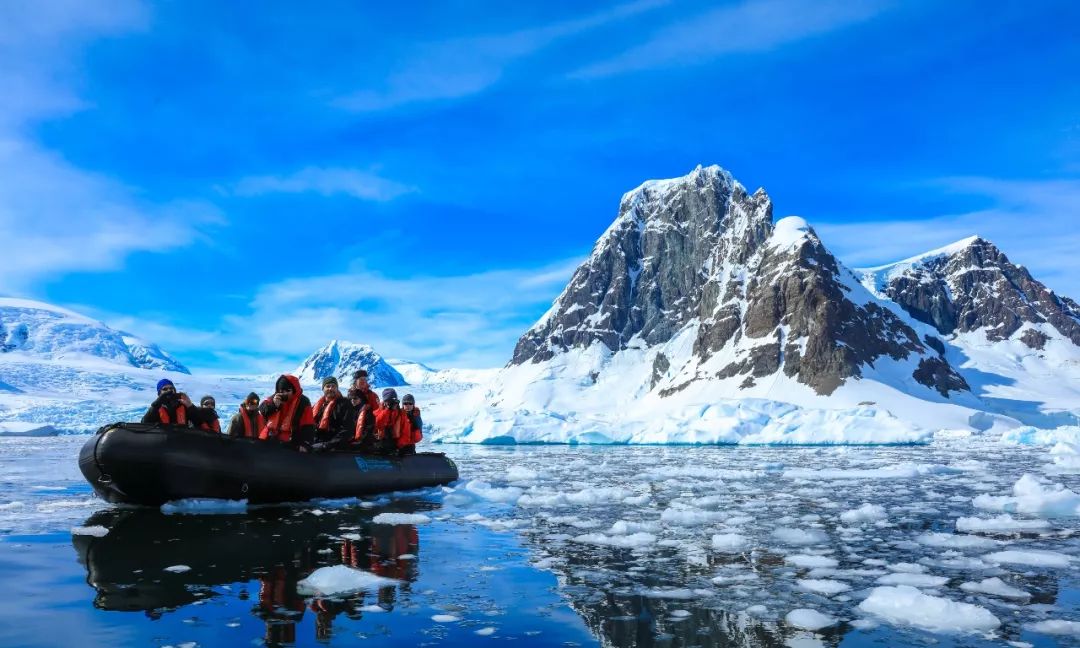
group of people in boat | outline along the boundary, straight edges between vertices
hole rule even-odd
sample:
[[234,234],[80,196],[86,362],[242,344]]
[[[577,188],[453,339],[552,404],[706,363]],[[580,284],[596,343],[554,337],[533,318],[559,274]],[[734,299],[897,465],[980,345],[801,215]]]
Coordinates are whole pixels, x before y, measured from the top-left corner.
[[[287,373],[276,380],[273,395],[263,400],[254,392],[248,395],[228,425],[226,432],[230,436],[286,443],[302,452],[313,451],[323,452],[344,451],[371,454],[402,455],[415,453],[415,446],[422,438],[423,418],[413,396],[406,393],[400,402],[395,389],[383,389],[381,398],[372,390],[365,369],[353,373],[353,382],[346,395],[341,394],[338,379],[332,376],[323,379],[321,396],[313,406],[304,394],[298,378]],[[157,397],[143,417],[142,423],[196,428],[221,433],[221,424],[213,396],[202,396],[198,407],[167,378],[157,383]]]

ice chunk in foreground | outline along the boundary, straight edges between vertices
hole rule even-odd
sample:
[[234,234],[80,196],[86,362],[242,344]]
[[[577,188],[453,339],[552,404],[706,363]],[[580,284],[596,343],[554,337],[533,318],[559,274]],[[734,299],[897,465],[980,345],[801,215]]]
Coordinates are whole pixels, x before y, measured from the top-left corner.
[[851,525],[882,520],[887,518],[887,514],[883,506],[865,503],[858,508],[844,512],[840,516],[841,521],[846,524]]
[[1013,486],[1014,497],[981,495],[974,498],[973,503],[977,508],[1022,513],[1040,517],[1071,517],[1080,515],[1080,495],[1058,484],[1045,485],[1032,475],[1026,473]]
[[1068,567],[1071,561],[1070,556],[1057,552],[1045,550],[1007,550],[984,555],[982,559],[996,563],[1016,564],[1040,567]]
[[851,586],[846,583],[834,580],[824,579],[801,579],[797,581],[797,586],[802,590],[825,595],[830,596],[851,590]]
[[718,534],[712,536],[712,547],[718,551],[731,552],[738,552],[743,550],[749,545],[749,541],[747,537],[743,535],[734,533]]
[[837,567],[838,561],[830,557],[804,554],[796,554],[785,557],[785,561],[799,567],[811,569],[818,568],[822,568],[831,569]]
[[793,610],[786,615],[785,620],[787,624],[796,628],[814,631],[828,627],[837,623],[837,619],[812,609],[803,608]]
[[950,600],[945,598],[928,595],[911,586],[900,585],[895,587],[884,586],[874,588],[870,595],[858,606],[861,611],[877,616],[883,620],[896,625],[908,625],[936,632],[973,632],[993,630],[1000,626],[1000,621],[989,611],[979,606]]
[[381,577],[367,572],[341,565],[318,568],[306,578],[297,583],[297,591],[304,595],[329,596],[396,585],[397,580]]
[[813,529],[807,530],[795,528],[782,527],[774,530],[772,536],[782,543],[796,546],[821,544],[828,542],[828,536],[824,531]]
[[161,506],[161,511],[166,515],[177,514],[244,514],[247,510],[247,500],[233,500],[204,498],[193,498],[167,502]]
[[997,577],[991,577],[978,582],[964,582],[960,587],[966,592],[987,594],[1009,599],[1027,599],[1032,596],[1027,592],[1010,586]]
[[1030,631],[1050,635],[1069,635],[1080,636],[1080,622],[1061,620],[1046,620],[1039,622],[1027,624],[1023,627]]
[[916,573],[893,573],[881,577],[876,580],[877,583],[883,585],[903,585],[917,587],[939,587],[948,582],[948,578]]
[[932,547],[954,549],[991,549],[1001,545],[1000,541],[976,536],[931,532],[926,532],[916,537],[915,541],[921,544]]
[[610,536],[599,533],[585,534],[572,538],[574,542],[604,546],[609,546],[625,548],[638,548],[650,546],[656,543],[657,537],[648,533],[641,532],[625,536]]
[[956,525],[957,531],[971,533],[1000,533],[1004,534],[1022,532],[1038,532],[1049,528],[1050,524],[1044,520],[1030,520],[1016,519],[1006,513],[992,518],[964,517],[958,518]]
[[421,514],[389,513],[382,513],[375,516],[372,521],[377,524],[398,525],[412,524],[413,525],[429,523],[431,520],[428,516]]
[[108,529],[106,527],[94,525],[96,526],[80,527],[75,527],[70,530],[73,535],[86,535],[96,537],[103,537],[109,533]]
[[190,571],[191,567],[187,565],[175,565],[164,568],[164,571],[175,573],[184,573]]

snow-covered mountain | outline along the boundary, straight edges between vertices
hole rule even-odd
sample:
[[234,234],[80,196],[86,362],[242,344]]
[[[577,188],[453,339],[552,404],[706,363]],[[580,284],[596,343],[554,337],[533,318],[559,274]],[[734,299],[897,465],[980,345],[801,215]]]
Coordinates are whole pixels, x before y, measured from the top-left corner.
[[931,325],[946,342],[945,356],[960,370],[981,400],[990,408],[1039,425],[1075,424],[1080,394],[1080,305],[1067,297],[1060,296],[1032,277],[1025,267],[1013,264],[1001,250],[985,239],[974,236],[948,246],[885,266],[858,270],[863,284],[877,295],[892,300],[916,320]]
[[351,383],[353,372],[360,369],[368,370],[370,384],[376,387],[398,386],[408,384],[405,378],[378,353],[368,345],[332,340],[331,342],[308,357],[294,372],[303,384],[316,384],[326,377],[335,375],[343,385]]
[[154,344],[109,327],[103,323],[66,309],[39,301],[11,298],[0,298],[0,353],[9,354],[8,359],[45,360],[53,362],[97,360],[140,368],[157,369],[188,374],[189,370],[177,360]]
[[440,386],[459,391],[487,383],[499,373],[499,369],[458,369],[454,368],[438,370],[418,362],[395,359],[391,359],[387,361],[402,374],[408,385],[424,385],[430,387]]
[[[1054,422],[1053,411],[1071,417],[1080,399],[1068,389],[1057,402],[1046,398],[1004,405],[987,386],[1006,387],[1008,376],[985,374],[994,359],[1016,363],[1011,342],[1070,345],[1043,357],[1045,369],[1060,377],[1061,359],[1078,350],[1070,337],[1077,323],[1075,303],[1055,296],[979,238],[924,258],[951,260],[941,267],[944,279],[904,274],[900,265],[855,273],[838,261],[803,218],[789,217],[773,223],[771,201],[762,188],[752,193],[715,165],[672,180],[648,181],[622,197],[618,216],[546,314],[518,342],[511,362],[495,379],[487,395],[487,407],[465,424],[460,439],[623,441],[784,439],[822,440],[839,426],[867,431],[866,440],[914,440],[902,430],[984,427],[1009,421],[979,412],[1003,413],[1037,423]],[[973,345],[961,337],[977,333],[987,357],[975,359]],[[954,313],[961,324],[934,319],[934,313]],[[939,288],[922,292],[912,289],[934,280]],[[952,306],[933,306],[944,295]],[[909,259],[908,269],[928,265]],[[813,426],[827,433],[805,435]]]

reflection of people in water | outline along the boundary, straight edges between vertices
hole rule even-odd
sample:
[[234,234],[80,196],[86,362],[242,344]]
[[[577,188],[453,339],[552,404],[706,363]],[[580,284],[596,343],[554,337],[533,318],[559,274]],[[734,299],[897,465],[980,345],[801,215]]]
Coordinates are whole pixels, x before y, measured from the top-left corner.
[[[339,599],[306,599],[297,593],[297,583],[318,568],[338,563],[401,581],[371,594],[385,609],[392,609],[397,602],[397,587],[408,592],[409,582],[417,578],[418,532],[414,525],[365,524],[346,528],[357,531],[356,540],[327,540],[343,533],[343,525],[357,522],[355,515],[347,512],[317,516],[271,509],[253,511],[243,516],[195,516],[179,521],[156,510],[110,509],[93,514],[83,526],[103,526],[111,529],[105,537],[74,535],[72,541],[80,562],[87,567],[87,581],[96,591],[94,605],[103,610],[140,610],[154,618],[212,596],[227,596],[214,586],[236,583],[238,600],[247,600],[246,583],[258,582],[258,600],[244,605],[266,623],[266,643],[272,646],[296,641],[297,629],[309,606],[315,617],[315,638],[320,642],[331,638],[334,622],[340,614],[359,621],[366,597],[362,592]],[[397,500],[392,511],[410,513],[416,510],[405,501]],[[165,571],[168,567],[182,564],[194,567],[187,572]],[[340,552],[327,553],[332,546]],[[169,551],[160,550],[168,542]]]
[[[376,525],[371,528],[372,537],[361,540],[344,540],[341,547],[341,555],[342,563],[351,567],[364,570],[383,577],[398,580],[403,590],[407,591],[409,583],[417,578],[417,556],[419,549],[419,537],[415,525]],[[391,611],[396,601],[396,586],[390,585],[380,588],[377,596],[379,605]]]
[[269,572],[260,577],[259,603],[255,611],[266,623],[265,642],[271,646],[286,643],[296,643],[296,624],[302,619],[305,607],[303,598],[297,594],[298,573],[294,567],[278,565],[271,568]]

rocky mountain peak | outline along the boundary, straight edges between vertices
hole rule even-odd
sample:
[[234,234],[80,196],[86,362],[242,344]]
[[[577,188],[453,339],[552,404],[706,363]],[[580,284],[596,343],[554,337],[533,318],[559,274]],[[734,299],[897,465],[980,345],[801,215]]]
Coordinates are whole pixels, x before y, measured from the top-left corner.
[[337,377],[343,386],[352,382],[352,372],[361,369],[368,370],[370,384],[381,387],[403,385],[408,384],[403,376],[369,345],[340,341],[335,339],[308,357],[293,373],[304,383],[316,384],[326,377],[333,376]]
[[1016,335],[1031,348],[1041,348],[1046,340],[1046,332],[1037,329],[1045,324],[1076,345],[1080,345],[1080,309],[1072,300],[1058,296],[1031,275],[1026,268],[1012,263],[996,245],[982,237],[974,236],[936,251],[891,264],[861,271],[864,284],[903,307],[914,319],[933,325],[943,335],[983,331],[988,341],[1002,341]]
[[682,178],[646,182],[623,196],[618,217],[599,239],[589,258],[578,269],[547,315],[521,338],[510,364],[547,360],[559,352],[600,342],[614,352],[638,340],[648,345],[663,342],[699,314],[703,299],[715,298],[723,269],[746,260],[771,234],[772,204],[764,190],[751,195],[725,171],[714,166],[700,167]]
[[599,342],[612,354],[628,349],[656,349],[685,334],[693,343],[690,357],[670,357],[662,351],[654,355],[649,388],[669,396],[700,379],[737,379],[743,388],[753,387],[759,379],[782,373],[826,395],[884,355],[895,361],[918,356],[915,380],[945,395],[968,387],[941,356],[929,349],[905,320],[865,290],[825,247],[804,219],[788,216],[773,226],[771,201],[763,189],[751,195],[724,170],[701,166],[682,178],[647,182],[623,196],[618,217],[603,235],[547,314],[520,339],[510,365],[545,362],[571,349],[585,349]]

